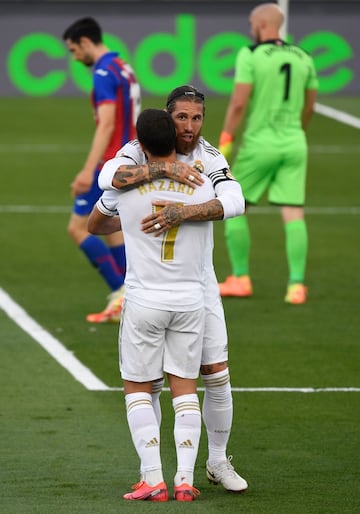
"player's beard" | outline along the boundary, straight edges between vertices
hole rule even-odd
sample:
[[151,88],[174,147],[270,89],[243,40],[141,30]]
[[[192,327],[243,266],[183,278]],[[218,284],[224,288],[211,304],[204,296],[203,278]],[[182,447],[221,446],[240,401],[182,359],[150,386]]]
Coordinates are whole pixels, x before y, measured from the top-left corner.
[[90,68],[91,67],[95,64],[95,61],[93,57],[88,54],[85,54],[82,61],[84,65]]
[[184,155],[188,155],[189,154],[194,150],[198,143],[199,138],[201,134],[199,133],[196,135],[193,134],[192,140],[188,141],[184,140],[179,133],[176,142],[176,149],[177,153]]

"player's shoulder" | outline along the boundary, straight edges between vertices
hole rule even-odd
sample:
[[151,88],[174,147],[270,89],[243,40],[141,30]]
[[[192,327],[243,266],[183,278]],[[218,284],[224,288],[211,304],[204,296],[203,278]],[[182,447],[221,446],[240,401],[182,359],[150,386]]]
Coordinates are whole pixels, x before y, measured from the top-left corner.
[[127,157],[133,160],[136,164],[140,164],[141,162],[144,158],[144,154],[137,139],[136,139],[128,141],[124,146],[120,148],[116,154],[117,158],[121,157],[125,158]]
[[109,75],[110,69],[109,71],[109,66],[113,61],[117,54],[116,54],[112,52],[108,52],[99,58],[96,62],[94,66],[94,75],[100,77],[105,77]]
[[291,51],[295,55],[308,58],[308,59],[312,59],[312,57],[310,53],[306,50],[298,45],[291,43],[283,42],[283,45],[284,49],[291,53]]
[[292,49],[296,52],[298,52],[308,56],[311,57],[311,54],[307,50],[300,46],[293,43],[285,43],[285,47]]
[[114,78],[118,81],[121,77],[128,76],[132,71],[131,67],[124,61],[120,58],[118,52],[108,52],[101,57],[96,63],[94,67],[94,76],[95,80],[102,81],[112,81]]
[[215,147],[201,136],[199,139],[196,150],[207,158],[210,159],[216,158],[222,155],[216,147]]
[[302,57],[307,56],[311,59],[311,56],[306,50],[299,46],[293,43],[289,43],[281,39],[270,39],[265,41],[254,44],[249,46],[249,50],[254,53],[258,51],[262,53],[267,56],[271,55],[278,50],[283,50],[289,55],[293,54]]
[[225,158],[221,152],[215,147],[201,136],[194,152],[193,153],[191,161],[191,165],[198,169],[200,171],[207,175],[213,180],[212,175],[214,173],[225,173],[229,172],[229,166]]
[[99,60],[98,63],[104,66],[110,66],[115,64],[121,64],[122,62],[117,52],[108,52],[102,56]]
[[134,139],[129,141],[122,147],[125,148],[130,148],[134,151],[141,151],[140,143],[139,143],[138,139]]

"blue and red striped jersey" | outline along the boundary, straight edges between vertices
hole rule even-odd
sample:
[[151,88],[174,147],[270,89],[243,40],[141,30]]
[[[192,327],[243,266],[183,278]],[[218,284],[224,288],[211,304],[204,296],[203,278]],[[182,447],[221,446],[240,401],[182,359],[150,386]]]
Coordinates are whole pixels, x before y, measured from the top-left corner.
[[136,138],[136,121],[141,107],[140,87],[137,81],[133,70],[129,64],[124,61],[114,52],[109,52],[104,55],[95,63],[93,77],[93,87],[91,98],[94,111],[95,122],[98,123],[97,110],[100,105],[106,103],[112,103],[116,104],[116,126],[110,142],[102,158],[103,162],[115,156],[116,152],[128,141]]

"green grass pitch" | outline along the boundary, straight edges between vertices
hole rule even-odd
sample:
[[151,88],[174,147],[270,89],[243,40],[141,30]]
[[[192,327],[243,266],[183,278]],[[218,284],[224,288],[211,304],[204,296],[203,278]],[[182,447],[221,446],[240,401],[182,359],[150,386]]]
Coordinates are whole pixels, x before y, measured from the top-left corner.
[[[284,250],[283,229],[278,211],[267,208],[266,197],[249,216],[252,233],[252,273],[255,295],[249,300],[225,299],[224,304],[229,334],[230,363],[232,388],[313,388],[360,387],[360,286],[359,249],[360,213],[359,130],[315,114],[308,133],[310,152],[307,191],[307,217],[310,242],[307,277],[309,300],[305,306],[288,306],[283,303],[287,274]],[[119,387],[116,325],[92,327],[85,322],[85,314],[103,308],[108,290],[67,236],[66,227],[71,207],[69,184],[83,162],[94,129],[88,98],[27,99],[2,98],[0,213],[0,287],[108,386]],[[172,502],[157,504],[145,502],[126,503],[121,497],[138,478],[138,461],[129,436],[122,391],[93,392],[78,382],[0,309],[0,514],[103,514],[155,512],[183,512],[185,506]],[[246,495],[233,495],[208,483],[205,476],[206,436],[203,430],[194,483],[202,491],[199,499],[188,507],[193,513],[291,514],[342,514],[359,512],[360,392],[235,392],[233,429],[228,449],[237,470],[250,482]],[[162,454],[165,477],[171,489],[175,463],[172,430],[173,415],[169,392],[163,392]],[[208,98],[203,135],[216,145],[227,102],[225,98]],[[215,222],[215,262],[219,281],[230,272],[221,222]],[[321,98],[322,102],[360,117],[359,98]],[[144,106],[163,107],[164,99],[144,98]]]

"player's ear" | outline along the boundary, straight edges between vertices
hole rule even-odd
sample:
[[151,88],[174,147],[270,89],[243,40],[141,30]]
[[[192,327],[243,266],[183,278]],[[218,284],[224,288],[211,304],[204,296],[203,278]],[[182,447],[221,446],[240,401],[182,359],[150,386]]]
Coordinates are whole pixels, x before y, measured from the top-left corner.
[[261,30],[265,29],[266,28],[268,24],[266,19],[265,18],[261,18],[259,21],[259,26]]
[[91,41],[88,37],[84,36],[81,36],[79,40],[79,46],[82,48],[87,48],[91,42]]

